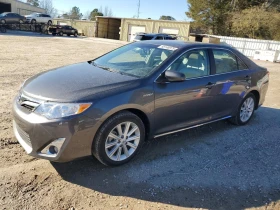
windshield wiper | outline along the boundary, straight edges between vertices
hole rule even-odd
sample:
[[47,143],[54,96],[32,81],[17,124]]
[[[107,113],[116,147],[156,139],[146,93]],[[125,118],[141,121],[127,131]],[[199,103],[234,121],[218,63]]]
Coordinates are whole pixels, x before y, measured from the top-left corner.
[[140,78],[140,77],[133,74],[128,73],[121,71],[108,67],[106,67],[98,65],[93,61],[92,64],[97,67],[108,71],[118,73],[122,75],[125,75],[135,77]]
[[111,67],[106,67],[98,65],[94,62],[92,62],[93,65],[97,67],[111,72],[115,72],[119,73],[119,71],[115,69],[109,68]]

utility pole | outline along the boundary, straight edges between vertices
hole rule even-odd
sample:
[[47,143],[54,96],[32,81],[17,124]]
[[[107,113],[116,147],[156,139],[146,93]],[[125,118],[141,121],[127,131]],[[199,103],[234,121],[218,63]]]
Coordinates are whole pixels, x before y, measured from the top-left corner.
[[139,18],[140,14],[140,7],[141,3],[140,5],[140,0],[138,2],[138,3],[137,7],[138,5],[137,18]]

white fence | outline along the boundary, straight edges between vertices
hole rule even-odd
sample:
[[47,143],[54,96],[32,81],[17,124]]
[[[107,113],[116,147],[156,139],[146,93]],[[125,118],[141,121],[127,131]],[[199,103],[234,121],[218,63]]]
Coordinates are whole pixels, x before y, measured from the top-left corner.
[[[256,50],[280,50],[280,42],[276,41],[264,40],[254,39],[240,38],[236,37],[216,36],[212,36],[215,37],[220,38],[221,43],[230,45],[234,47],[244,54],[249,57],[252,57],[254,54]],[[278,60],[280,60],[280,56],[279,55]]]

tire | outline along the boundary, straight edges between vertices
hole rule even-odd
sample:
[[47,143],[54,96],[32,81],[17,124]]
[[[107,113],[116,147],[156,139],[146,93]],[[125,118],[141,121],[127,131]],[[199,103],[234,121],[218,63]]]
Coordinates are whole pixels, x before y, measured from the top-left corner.
[[6,20],[2,19],[1,22],[2,24],[6,24]]
[[1,34],[2,33],[6,33],[6,28],[4,27],[0,27]]
[[[92,148],[92,154],[103,164],[107,166],[118,166],[126,163],[130,161],[140,150],[145,139],[145,127],[142,121],[139,117],[132,113],[128,111],[124,111],[114,115],[107,120],[105,122],[101,127],[97,133],[93,141]],[[126,136],[125,131],[128,126],[129,129]],[[113,134],[116,138],[108,137]],[[120,125],[120,130],[118,129]],[[134,128],[136,130],[133,132]]]
[[31,24],[36,24],[36,20],[34,19],[32,19],[31,22]]
[[70,36],[70,34],[67,34],[67,36]]
[[[230,122],[236,125],[246,125],[251,119],[254,113],[256,104],[256,99],[254,95],[255,94],[249,93],[242,101],[238,108],[238,112],[237,112],[236,116],[233,117],[229,119]],[[250,103],[251,107],[250,108],[246,107],[245,101],[246,103],[246,101]],[[242,112],[248,117],[246,117],[242,118]],[[242,111],[243,109],[245,111]],[[253,103],[253,105],[251,104],[252,103]],[[248,114],[250,115],[247,115]],[[250,102],[251,101],[251,103]]]
[[47,25],[52,25],[52,21],[50,19],[47,23]]
[[63,32],[61,32],[63,31],[59,32],[59,36],[63,36]]
[[78,36],[77,32],[75,32],[74,35],[76,38]]

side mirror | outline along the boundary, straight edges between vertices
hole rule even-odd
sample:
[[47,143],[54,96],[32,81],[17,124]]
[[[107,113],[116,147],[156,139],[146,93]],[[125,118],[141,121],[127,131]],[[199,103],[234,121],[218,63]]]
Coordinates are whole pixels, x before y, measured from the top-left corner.
[[168,71],[165,71],[165,77],[168,81],[172,82],[176,82],[185,81],[185,75],[183,73],[175,71],[170,70],[166,70]]

